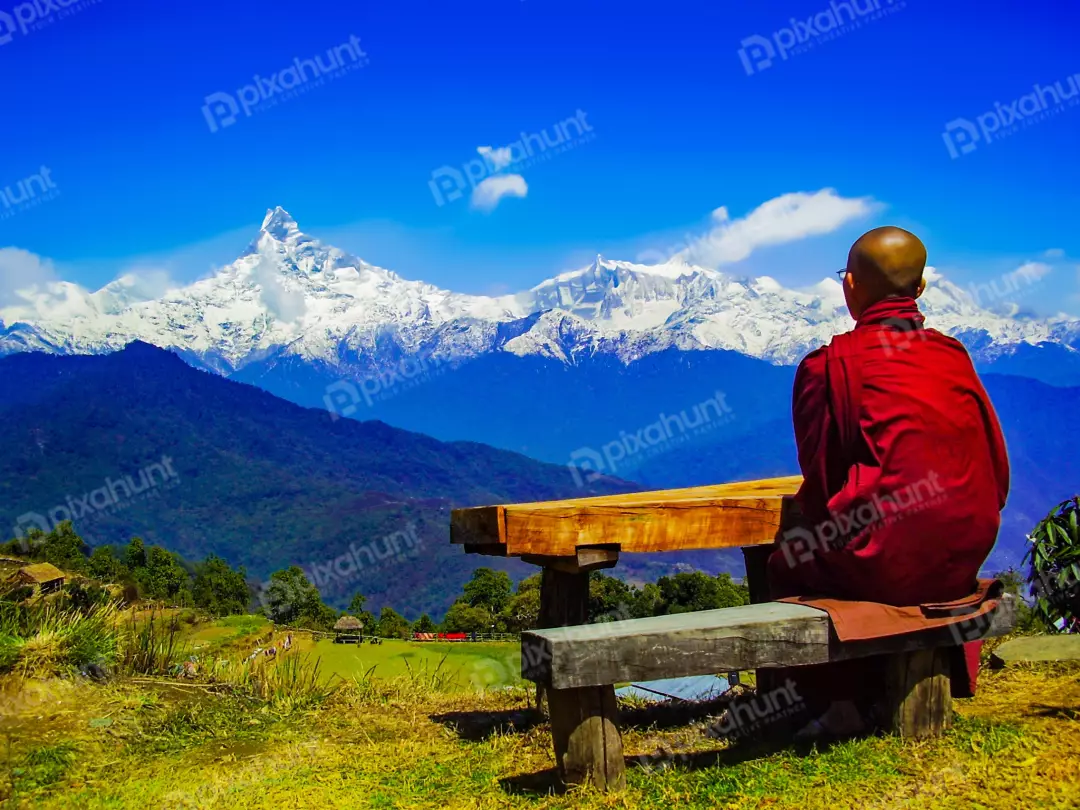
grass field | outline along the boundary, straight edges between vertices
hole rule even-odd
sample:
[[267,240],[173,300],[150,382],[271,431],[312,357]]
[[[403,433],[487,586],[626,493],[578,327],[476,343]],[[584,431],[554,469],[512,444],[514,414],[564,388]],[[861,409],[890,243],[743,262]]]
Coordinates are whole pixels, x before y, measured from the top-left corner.
[[[410,677],[345,684],[319,705],[288,713],[231,695],[201,692],[194,685],[171,693],[139,683],[96,685],[83,681],[35,682],[0,691],[7,699],[0,718],[0,799],[8,807],[73,808],[448,808],[795,808],[813,810],[909,808],[1076,808],[1080,800],[1080,670],[1046,667],[988,673],[975,700],[959,701],[956,726],[941,739],[919,742],[876,736],[819,748],[732,746],[703,735],[703,720],[671,724],[661,714],[625,713],[623,719],[629,785],[625,793],[605,796],[586,789],[560,793],[555,784],[549,727],[527,709],[524,689],[476,694],[436,692]],[[677,758],[657,756],[657,752],[680,752]]]
[[213,653],[220,654],[231,651],[238,652],[243,648],[250,645],[254,638],[266,632],[270,625],[264,617],[256,615],[240,615],[220,618],[197,625],[183,634],[184,642],[197,654],[207,655]]
[[[308,633],[298,632],[294,634],[294,647],[288,654],[319,658],[321,675],[325,680],[350,679],[369,675],[384,680],[405,676],[422,678],[447,690],[480,691],[524,684],[520,677],[520,654],[518,645],[510,643],[460,642],[417,642],[387,639],[381,644],[336,644],[328,637],[315,641]],[[200,624],[184,632],[183,639],[190,651],[202,658],[248,654],[271,627],[264,618],[257,616],[234,616]],[[273,638],[280,651],[286,633],[278,631]],[[281,662],[286,654],[280,652],[276,664]]]
[[185,626],[185,639],[209,660],[220,654],[232,658],[220,675],[208,666],[201,681],[135,676],[98,684],[83,678],[18,679],[13,675],[0,677],[0,808],[144,809],[149,808],[497,808],[640,808],[837,810],[1043,808],[1080,808],[1080,666],[1051,665],[984,672],[976,699],[956,701],[955,725],[940,739],[915,742],[881,735],[821,746],[719,740],[705,733],[722,706],[622,706],[621,719],[629,785],[623,794],[603,795],[586,788],[559,789],[548,723],[533,709],[531,691],[517,680],[517,645],[388,641],[380,645],[338,645],[295,633],[296,648],[286,655],[245,664],[235,660],[270,629],[262,618],[237,617]]
[[520,653],[518,645],[507,643],[450,643],[385,640],[381,645],[363,644],[336,644],[326,638],[315,643],[303,638],[298,644],[298,650],[318,656],[324,676],[348,679],[371,672],[374,678],[387,679],[414,674],[429,679],[436,679],[452,690],[478,691],[522,684],[520,677]]

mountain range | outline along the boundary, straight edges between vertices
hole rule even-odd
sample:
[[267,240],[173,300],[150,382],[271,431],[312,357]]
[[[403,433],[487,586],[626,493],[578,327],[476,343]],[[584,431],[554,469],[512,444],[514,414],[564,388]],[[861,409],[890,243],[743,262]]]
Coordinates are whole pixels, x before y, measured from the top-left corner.
[[[135,276],[125,276],[93,293],[63,281],[20,292],[21,304],[0,308],[0,355],[36,357],[107,354],[135,340],[170,350],[207,377],[250,384],[305,408],[321,409],[319,429],[364,419],[425,435],[440,448],[478,442],[563,466],[564,496],[579,495],[611,476],[654,488],[694,485],[798,472],[788,410],[796,360],[851,325],[839,283],[829,278],[806,290],[789,290],[767,277],[747,279],[673,260],[649,266],[597,257],[590,266],[556,276],[522,293],[493,297],[460,294],[403,278],[305,235],[286,211],[271,209],[244,255],[206,279],[153,296]],[[1042,319],[1023,317],[1012,307],[984,308],[980,300],[1006,300],[1009,290],[1035,280],[1036,268],[1003,278],[986,291],[963,289],[929,268],[930,284],[920,303],[930,325],[960,338],[972,353],[1001,416],[1014,468],[1013,488],[991,569],[1020,562],[1025,534],[1052,505],[1080,491],[1080,468],[1061,431],[1073,421],[1080,391],[1080,321],[1064,316]],[[704,555],[689,561],[709,571],[738,566],[737,555]],[[272,562],[252,543],[237,561],[262,574]],[[205,543],[183,527],[176,548],[192,554]],[[448,498],[443,489],[408,489],[409,498]],[[477,489],[455,493],[455,506],[483,501]],[[664,562],[643,559],[623,571],[661,570]],[[506,487],[485,490],[493,501],[516,497]],[[203,530],[210,531],[225,513],[204,513]],[[274,508],[242,495],[243,505],[260,512]],[[7,394],[10,402],[33,394],[36,384],[27,376],[28,392]],[[310,471],[316,480],[337,474],[315,464]],[[102,460],[101,470],[118,469],[119,457]],[[89,361],[83,357],[53,357],[76,365]],[[307,543],[275,535],[274,544]],[[29,499],[49,501],[34,485]],[[337,528],[306,526],[317,536]],[[246,451],[228,443],[227,458]],[[155,408],[143,398],[130,407]]]
[[[360,379],[399,366],[405,358],[424,358],[434,363],[458,363],[494,352],[551,358],[570,365],[585,357],[610,354],[625,365],[659,351],[729,350],[780,365],[796,363],[804,354],[850,326],[839,283],[831,277],[805,290],[788,290],[770,277],[742,278],[674,259],[651,266],[597,257],[589,266],[561,274],[518,294],[492,297],[454,293],[422,282],[408,280],[306,235],[281,207],[268,211],[260,230],[243,255],[205,279],[152,298],[136,275],[125,275],[94,293],[62,280],[20,292],[20,304],[0,308],[0,353],[34,350],[62,353],[96,353],[115,350],[136,339],[177,351],[188,360],[227,375],[246,369],[251,378],[293,358],[342,379]],[[1047,319],[1023,318],[978,306],[1038,279],[1035,267],[995,281],[985,292],[963,289],[929,269],[930,284],[921,304],[936,327],[962,339],[981,364],[1044,347],[1073,371],[1080,369],[1080,320],[1062,315]]]

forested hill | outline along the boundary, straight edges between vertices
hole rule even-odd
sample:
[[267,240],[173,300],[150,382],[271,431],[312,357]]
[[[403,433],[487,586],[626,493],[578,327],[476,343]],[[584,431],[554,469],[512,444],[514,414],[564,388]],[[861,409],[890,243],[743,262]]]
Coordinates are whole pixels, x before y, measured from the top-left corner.
[[195,559],[214,553],[260,577],[292,564],[321,574],[320,590],[327,601],[342,607],[356,590],[368,595],[374,608],[389,602],[412,619],[425,611],[441,615],[480,560],[448,545],[449,509],[476,504],[574,497],[631,490],[635,486],[609,477],[579,486],[568,469],[476,443],[443,442],[376,422],[335,419],[325,411],[301,408],[256,388],[193,369],[172,354],[139,342],[111,355],[66,357],[32,353],[0,357],[0,525],[6,535],[71,516],[78,532],[92,544],[121,543],[136,535]]

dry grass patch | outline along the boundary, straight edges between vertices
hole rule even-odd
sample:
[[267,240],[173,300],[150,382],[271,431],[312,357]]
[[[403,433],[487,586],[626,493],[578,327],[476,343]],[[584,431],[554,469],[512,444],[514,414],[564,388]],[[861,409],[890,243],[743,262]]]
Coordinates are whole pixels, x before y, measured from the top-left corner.
[[[660,749],[686,755],[673,760],[653,759],[650,770],[631,762],[628,791],[619,795],[555,790],[549,729],[529,709],[526,689],[476,695],[441,693],[416,676],[383,681],[362,678],[341,686],[315,706],[289,706],[218,694],[185,707],[129,687],[78,686],[60,701],[74,712],[43,721],[56,733],[12,751],[17,767],[35,769],[41,778],[24,779],[15,806],[110,808],[182,807],[231,808],[427,807],[436,808],[798,808],[802,810],[836,810],[840,808],[1070,808],[1080,806],[1080,670],[1043,667],[987,673],[978,699],[959,702],[956,727],[943,739],[917,743],[879,736],[816,749],[731,747],[703,736],[700,725],[628,727],[624,736],[627,756],[653,755]],[[93,728],[88,720],[111,707],[111,726]],[[83,689],[103,696],[93,708],[83,705]]]

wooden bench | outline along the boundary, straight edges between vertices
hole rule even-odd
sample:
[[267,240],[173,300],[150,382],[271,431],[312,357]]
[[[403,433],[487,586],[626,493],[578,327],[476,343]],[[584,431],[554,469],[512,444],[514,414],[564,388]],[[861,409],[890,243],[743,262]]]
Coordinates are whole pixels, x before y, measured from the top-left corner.
[[[894,680],[916,686],[892,689],[895,694],[928,689],[940,697],[944,682],[945,655],[934,650],[957,643],[950,635],[876,645],[838,645],[833,637],[826,613],[804,606],[769,604],[764,563],[786,530],[797,525],[798,517],[792,497],[801,484],[800,476],[699,487],[537,503],[499,505],[453,510],[450,542],[463,545],[467,552],[501,557],[514,556],[542,567],[539,630],[523,636],[523,675],[537,683],[537,707],[548,705],[557,760],[565,782],[589,781],[601,788],[618,788],[625,782],[622,749],[616,723],[614,683],[636,679],[759,669],[758,685],[768,682],[770,668],[881,654],[897,655]],[[588,626],[588,572],[615,567],[621,553],[742,548],[752,607]],[[918,723],[900,718],[895,728],[916,727]],[[899,701],[896,708],[908,711],[915,703]],[[1008,623],[1003,612],[996,628]],[[648,650],[665,650],[659,659]]]
[[[599,788],[616,789],[625,784],[623,750],[617,723],[614,683],[825,663],[877,655],[890,656],[882,698],[890,731],[910,738],[939,735],[950,723],[949,647],[968,641],[1006,634],[1015,624],[1014,606],[1009,596],[987,617],[929,631],[869,641],[841,643],[837,638],[827,612],[807,606],[787,603],[767,603],[724,609],[528,632],[522,635],[522,677],[546,685],[556,759],[567,783],[590,781]],[[784,703],[788,706],[800,696],[788,694]]]

